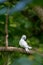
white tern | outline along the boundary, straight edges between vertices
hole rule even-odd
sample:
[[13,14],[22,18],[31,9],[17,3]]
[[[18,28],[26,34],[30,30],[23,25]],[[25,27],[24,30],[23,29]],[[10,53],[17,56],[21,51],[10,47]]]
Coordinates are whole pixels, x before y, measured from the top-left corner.
[[25,48],[26,52],[29,52],[31,50],[28,50],[33,48],[29,46],[25,40],[26,40],[26,35],[23,35],[20,40],[19,43],[20,46],[24,48]]

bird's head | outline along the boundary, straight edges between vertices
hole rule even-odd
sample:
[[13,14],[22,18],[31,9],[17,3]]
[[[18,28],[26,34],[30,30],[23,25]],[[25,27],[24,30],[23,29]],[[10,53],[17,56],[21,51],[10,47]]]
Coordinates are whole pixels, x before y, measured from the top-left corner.
[[22,39],[25,40],[26,40],[26,35],[22,35]]

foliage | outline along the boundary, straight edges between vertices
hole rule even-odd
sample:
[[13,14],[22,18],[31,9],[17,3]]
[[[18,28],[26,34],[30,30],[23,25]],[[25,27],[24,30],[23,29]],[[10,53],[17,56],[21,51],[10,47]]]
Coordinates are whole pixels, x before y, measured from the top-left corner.
[[[39,22],[41,22],[39,17],[38,16],[36,12],[35,14],[35,11],[31,8],[33,4],[33,6],[39,5],[42,6],[43,4],[43,0],[32,0],[34,1],[30,0],[32,1],[28,0],[7,0],[9,1],[5,0],[0,0],[0,46],[5,46],[5,29],[6,15],[7,14],[9,14],[8,23],[8,30],[9,38],[8,36],[9,41],[8,39],[9,43],[9,46],[14,46],[19,47],[19,45],[18,44],[20,39],[23,34],[25,34],[27,37],[27,43],[31,46],[34,48],[32,49],[37,48],[38,48],[39,52],[37,54],[37,52],[33,55],[22,54],[18,52],[0,52],[0,65],[43,65],[43,58],[41,54],[42,52],[43,54],[43,31],[40,26],[41,23]],[[8,13],[7,12],[8,10]]]

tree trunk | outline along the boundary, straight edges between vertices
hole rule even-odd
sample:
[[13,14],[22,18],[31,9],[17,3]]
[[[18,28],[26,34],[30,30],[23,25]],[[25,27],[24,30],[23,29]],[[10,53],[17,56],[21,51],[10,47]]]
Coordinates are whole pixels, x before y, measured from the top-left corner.
[[8,46],[8,15],[6,15],[6,19],[5,26],[5,42],[7,48]]
[[5,44],[7,48],[8,46],[8,20],[9,14],[8,16],[9,10],[9,6],[7,9],[6,17],[5,28]]

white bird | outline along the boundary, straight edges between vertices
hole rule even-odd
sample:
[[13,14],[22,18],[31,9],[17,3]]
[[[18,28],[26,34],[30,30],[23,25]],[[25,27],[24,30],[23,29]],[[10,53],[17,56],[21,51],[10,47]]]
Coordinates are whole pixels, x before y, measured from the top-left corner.
[[26,35],[23,35],[20,40],[19,43],[20,46],[24,48],[25,48],[26,52],[29,52],[31,50],[28,50],[33,48],[29,46],[25,40],[26,40]]

